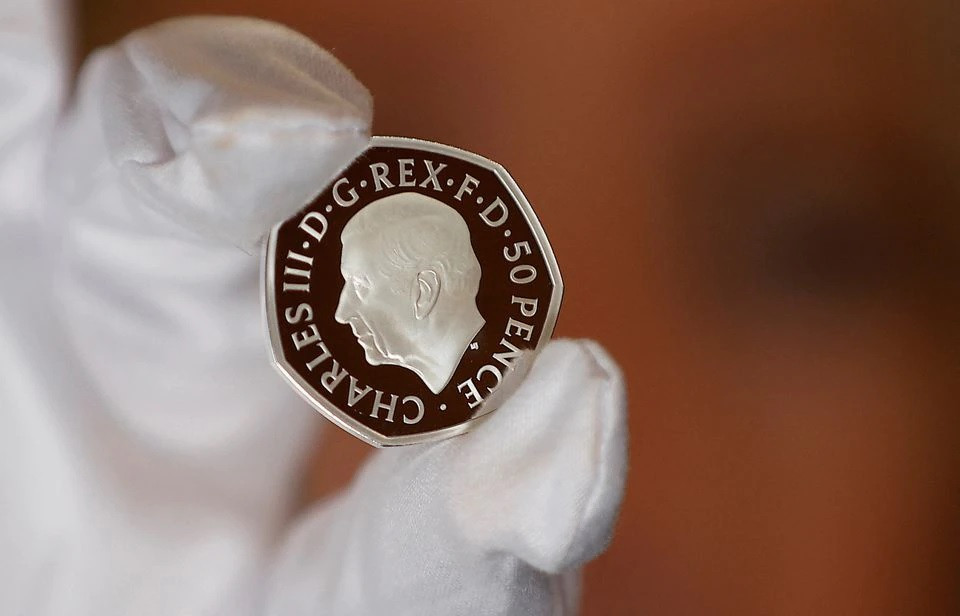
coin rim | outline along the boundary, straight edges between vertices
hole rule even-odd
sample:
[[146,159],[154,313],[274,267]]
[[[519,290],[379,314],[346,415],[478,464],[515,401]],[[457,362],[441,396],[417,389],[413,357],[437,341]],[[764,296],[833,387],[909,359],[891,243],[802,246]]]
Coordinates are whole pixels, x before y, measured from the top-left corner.
[[[276,239],[280,227],[287,221],[282,221],[273,227],[263,248],[261,285],[262,311],[268,333],[267,347],[270,360],[274,367],[298,394],[330,421],[354,436],[378,448],[440,441],[467,432],[497,409],[484,409],[483,414],[456,425],[428,432],[397,436],[386,436],[363,424],[339,409],[298,374],[284,357],[277,318],[274,280]],[[512,177],[502,165],[471,152],[450,146],[415,138],[374,136],[359,158],[372,148],[392,147],[409,148],[451,156],[484,167],[495,174],[514,198],[531,229],[546,263],[553,286],[549,307],[544,323],[543,332],[533,353],[537,355],[552,337],[563,294],[563,283],[555,256],[541,224],[532,207]],[[501,401],[514,392],[502,392]],[[339,173],[317,195],[326,190]],[[354,159],[344,169],[349,168],[358,159]]]

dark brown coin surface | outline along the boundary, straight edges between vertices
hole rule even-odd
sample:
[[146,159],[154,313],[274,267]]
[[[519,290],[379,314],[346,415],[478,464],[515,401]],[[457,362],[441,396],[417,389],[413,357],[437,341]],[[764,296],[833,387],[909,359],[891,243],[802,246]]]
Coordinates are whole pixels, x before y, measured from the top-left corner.
[[437,440],[459,434],[498,405],[521,381],[534,355],[551,337],[563,289],[555,257],[534,212],[511,177],[496,163],[456,148],[412,139],[375,137],[368,148],[307,207],[274,229],[264,250],[265,313],[274,363],[294,388],[332,422],[377,447]]

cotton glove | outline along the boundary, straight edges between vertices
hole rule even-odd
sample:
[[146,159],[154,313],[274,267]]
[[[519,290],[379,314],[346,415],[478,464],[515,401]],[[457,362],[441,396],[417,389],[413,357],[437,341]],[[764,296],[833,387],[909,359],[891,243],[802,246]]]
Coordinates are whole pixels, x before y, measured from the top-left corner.
[[259,318],[257,244],[271,225],[301,208],[366,145],[372,111],[369,94],[341,64],[307,39],[280,26],[249,19],[197,18],[161,23],[94,55],[82,70],[73,104],[54,128],[52,121],[64,88],[56,3],[0,0],[0,47],[4,52],[0,105],[25,111],[0,118],[2,166],[38,170],[0,173],[0,251],[0,614],[49,615],[417,614],[568,614],[576,612],[576,568],[606,546],[622,491],[625,441],[623,385],[615,365],[593,343],[560,341],[546,348],[519,391],[471,434],[442,443],[378,452],[346,492],[290,520],[304,457],[325,424],[271,371]]

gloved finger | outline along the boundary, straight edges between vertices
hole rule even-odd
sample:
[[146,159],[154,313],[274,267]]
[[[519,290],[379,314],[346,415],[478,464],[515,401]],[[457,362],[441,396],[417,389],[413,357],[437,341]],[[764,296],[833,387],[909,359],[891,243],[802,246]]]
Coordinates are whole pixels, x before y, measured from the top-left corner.
[[66,31],[67,12],[64,0],[0,0],[0,215],[25,211],[36,201],[40,162],[66,88],[69,61]]
[[599,347],[591,342],[557,341],[546,348],[517,392],[472,433],[440,443],[378,452],[345,494],[305,515],[282,548],[268,590],[267,615],[294,616],[321,613],[345,615],[384,613],[421,616],[459,614],[486,615],[550,615],[575,613],[575,569],[601,551],[609,541],[622,494],[626,459],[625,393],[619,369]]
[[372,111],[369,94],[344,66],[305,37],[279,25],[253,19],[208,17],[171,20],[131,34],[114,46],[97,52],[82,69],[76,103],[57,137],[57,151],[47,179],[51,190],[46,227],[54,254],[57,303],[66,334],[113,419],[145,446],[184,453],[229,459],[241,470],[256,462],[246,454],[257,447],[272,465],[301,450],[307,413],[267,364],[259,310],[257,240],[276,222],[300,208],[367,144]]

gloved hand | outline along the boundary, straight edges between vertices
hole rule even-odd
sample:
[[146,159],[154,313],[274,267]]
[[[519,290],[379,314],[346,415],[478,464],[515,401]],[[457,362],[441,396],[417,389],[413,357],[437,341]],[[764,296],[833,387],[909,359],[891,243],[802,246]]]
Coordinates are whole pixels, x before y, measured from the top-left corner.
[[543,352],[523,386],[493,416],[468,435],[436,444],[377,451],[347,491],[290,519],[301,466],[324,421],[292,392],[268,364],[259,312],[257,243],[271,225],[299,209],[366,145],[372,112],[369,94],[343,66],[304,37],[277,25],[248,19],[200,18],[170,21],[136,33],[87,61],[69,110],[59,114],[67,67],[58,5],[51,1],[0,0],[0,393],[0,613],[20,615],[345,615],[575,614],[578,567],[603,549],[611,534],[625,473],[624,393],[617,367],[590,342],[556,341]]

